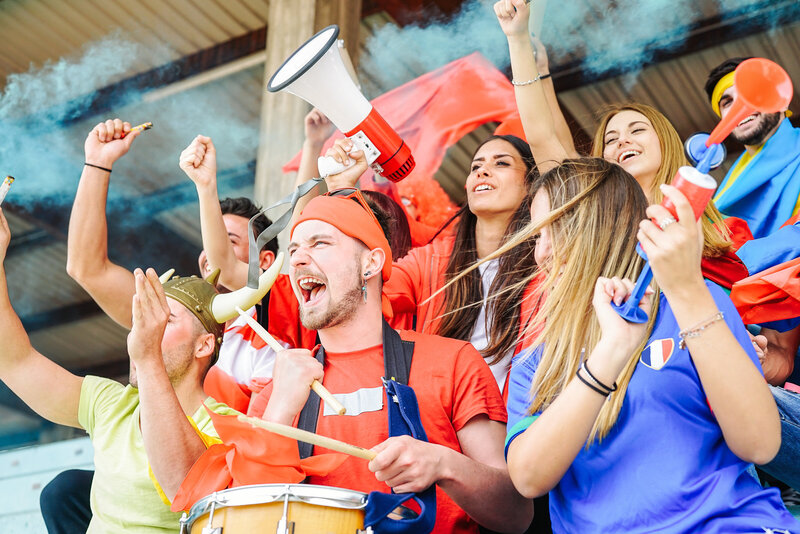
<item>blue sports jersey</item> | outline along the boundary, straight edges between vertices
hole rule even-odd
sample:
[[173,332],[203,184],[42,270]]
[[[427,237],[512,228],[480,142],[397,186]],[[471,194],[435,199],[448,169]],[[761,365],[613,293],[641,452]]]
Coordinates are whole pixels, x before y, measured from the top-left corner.
[[[748,465],[731,452],[711,411],[688,350],[678,348],[679,328],[663,293],[655,326],[632,377],[617,422],[605,439],[581,451],[556,487],[550,493],[550,509],[554,532],[584,533],[605,532],[735,533],[800,532],[800,525],[786,510],[776,489],[763,489],[747,471]],[[512,366],[509,385],[507,454],[509,444],[532,423],[537,415],[527,416],[531,384],[541,352],[541,348],[519,355]],[[728,325],[756,366],[760,367],[747,333],[730,299],[718,286],[706,282]]]

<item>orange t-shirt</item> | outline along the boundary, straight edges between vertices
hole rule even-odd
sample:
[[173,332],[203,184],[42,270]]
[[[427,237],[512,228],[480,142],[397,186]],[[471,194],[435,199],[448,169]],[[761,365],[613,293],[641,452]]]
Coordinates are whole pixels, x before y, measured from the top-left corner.
[[[430,442],[446,446],[460,452],[457,432],[473,417],[484,414],[493,420],[505,423],[507,418],[505,406],[493,375],[479,353],[467,342],[407,331],[399,331],[402,339],[416,342],[408,384],[415,390],[420,410],[422,423]],[[372,391],[371,398],[379,393],[372,388],[382,388],[381,377],[385,374],[381,345],[345,354],[326,352],[323,385],[334,394],[343,394]],[[380,391],[380,409],[368,402],[361,404],[367,410],[357,415],[326,415],[320,410],[316,433],[369,449],[388,439],[388,417],[385,392]],[[389,487],[376,479],[364,460],[350,457],[337,469],[324,477],[309,477],[309,483],[350,489],[363,492],[377,491],[390,492]],[[477,524],[441,490],[437,487],[437,519],[434,533],[478,532]],[[331,452],[321,447],[315,447],[314,453]]]
[[285,274],[280,274],[273,285],[268,295],[269,301],[268,310],[269,332],[278,339],[287,343],[293,348],[305,348],[311,350],[317,343],[317,334],[315,330],[309,330],[302,325],[299,315],[299,304],[291,286],[290,277]]
[[[429,301],[428,298],[445,285],[445,272],[454,244],[454,237],[449,235],[424,246],[411,249],[407,255],[393,264],[392,275],[383,288],[391,303],[395,314],[416,314],[416,331],[431,334],[437,333],[441,322],[441,313],[444,306],[444,293],[439,293]],[[393,328],[406,326],[389,321]]]

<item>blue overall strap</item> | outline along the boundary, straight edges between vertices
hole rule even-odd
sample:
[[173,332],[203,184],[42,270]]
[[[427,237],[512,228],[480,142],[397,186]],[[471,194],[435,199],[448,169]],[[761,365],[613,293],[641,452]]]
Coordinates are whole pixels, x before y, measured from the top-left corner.
[[[435,484],[422,492],[415,494],[402,494],[375,492],[369,494],[365,514],[364,527],[371,527],[378,533],[414,533],[427,534],[433,530],[436,520],[436,488]],[[388,411],[389,437],[408,435],[422,441],[429,441],[422,425],[416,396],[412,388],[389,378],[383,378],[386,394]],[[420,506],[420,515],[413,519],[394,519],[387,516],[394,510],[409,499],[414,499]],[[397,332],[385,325],[384,330],[384,351],[391,346],[400,347],[400,338]],[[400,358],[388,358],[384,355],[386,361]]]

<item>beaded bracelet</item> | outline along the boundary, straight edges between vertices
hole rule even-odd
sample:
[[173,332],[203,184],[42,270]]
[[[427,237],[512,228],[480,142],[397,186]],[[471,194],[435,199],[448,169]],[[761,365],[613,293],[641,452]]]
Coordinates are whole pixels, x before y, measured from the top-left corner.
[[717,322],[724,320],[724,313],[721,311],[717,311],[714,315],[698,324],[693,327],[682,330],[679,333],[680,340],[679,345],[679,349],[686,349],[686,339],[688,338],[699,337],[705,329]]
[[551,77],[551,73],[546,73],[544,74],[540,73],[539,75],[532,79],[523,82],[519,82],[512,79],[511,82],[513,86],[523,86],[530,85],[541,80]]

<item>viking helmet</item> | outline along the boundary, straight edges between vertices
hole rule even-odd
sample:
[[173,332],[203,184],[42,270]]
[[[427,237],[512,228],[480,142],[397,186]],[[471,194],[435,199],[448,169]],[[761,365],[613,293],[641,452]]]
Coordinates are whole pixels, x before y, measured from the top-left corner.
[[271,267],[260,275],[258,288],[254,289],[247,286],[227,294],[219,294],[215,286],[221,270],[215,269],[205,280],[196,276],[170,278],[175,270],[169,271],[160,277],[167,296],[181,303],[198,318],[206,331],[215,336],[215,348],[213,359],[216,363],[223,336],[225,322],[238,315],[236,308],[249,309],[263,298],[273,285],[281,269],[284,257],[283,253],[279,253]]

